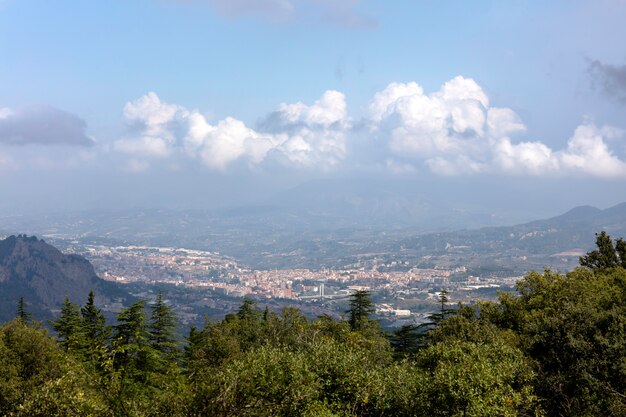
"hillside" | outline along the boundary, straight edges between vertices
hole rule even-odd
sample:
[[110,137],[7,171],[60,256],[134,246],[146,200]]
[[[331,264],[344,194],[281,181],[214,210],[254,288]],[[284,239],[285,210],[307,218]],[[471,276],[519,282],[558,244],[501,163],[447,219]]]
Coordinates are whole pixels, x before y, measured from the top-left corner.
[[125,293],[112,284],[101,279],[95,274],[93,267],[85,258],[77,255],[66,255],[43,240],[23,235],[9,237],[0,241],[0,321],[8,320],[14,317],[16,301],[19,297],[24,297],[30,311],[39,319],[46,319],[52,316],[52,311],[58,309],[66,295],[77,301],[86,300],[89,291],[93,290],[100,296],[98,300],[99,304],[109,304],[116,298],[125,297]]

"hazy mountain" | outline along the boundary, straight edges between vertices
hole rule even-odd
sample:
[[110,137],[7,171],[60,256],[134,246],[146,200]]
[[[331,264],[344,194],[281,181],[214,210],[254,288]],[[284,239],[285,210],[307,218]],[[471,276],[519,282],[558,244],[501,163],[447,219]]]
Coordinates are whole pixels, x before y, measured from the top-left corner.
[[514,226],[484,228],[422,235],[400,240],[393,246],[386,249],[403,257],[439,256],[439,262],[447,261],[451,264],[468,265],[478,270],[506,270],[512,273],[523,273],[531,269],[540,270],[546,267],[563,271],[571,269],[578,265],[578,257],[595,246],[594,234],[605,229],[613,238],[626,237],[626,202],[603,210],[589,206],[577,207],[561,215]]
[[112,283],[100,279],[95,273],[92,265],[83,257],[76,255],[66,255],[44,241],[36,238],[21,235],[9,237],[0,241],[0,322],[14,318],[17,299],[23,296],[29,309],[38,320],[50,318],[52,310],[58,309],[66,295],[75,303],[84,303],[90,290],[95,290],[99,304],[110,303],[114,297],[125,297],[125,293]]
[[273,196],[268,202],[284,209],[318,218],[334,228],[347,227],[387,230],[408,227],[420,232],[428,232],[513,224],[536,217],[536,213],[507,210],[488,205],[468,203],[469,199],[459,197],[458,193],[432,189],[431,185],[410,181],[383,181],[350,179],[338,180],[327,180],[310,181]]
[[[563,268],[571,268],[577,260],[575,254],[593,247],[595,232],[604,229],[614,236],[626,236],[626,202],[604,210],[589,206],[579,206],[559,216],[508,226],[499,226],[503,219],[495,212],[490,214],[466,205],[458,205],[435,198],[426,198],[407,187],[403,196],[403,183],[390,190],[372,184],[368,186],[358,181],[346,181],[336,184],[319,181],[295,188],[275,197],[265,205],[209,210],[135,209],[54,214],[40,217],[18,216],[0,218],[0,228],[12,233],[19,231],[42,235],[59,247],[70,249],[71,243],[142,244],[185,247],[216,251],[256,268],[341,266],[353,263],[355,259],[369,253],[385,254],[389,257],[400,257],[412,263],[424,256],[457,254],[456,263],[470,263],[477,266],[482,262],[491,263],[497,258],[501,266],[510,261],[519,270],[558,265]],[[568,257],[557,256],[563,252],[573,253]]]

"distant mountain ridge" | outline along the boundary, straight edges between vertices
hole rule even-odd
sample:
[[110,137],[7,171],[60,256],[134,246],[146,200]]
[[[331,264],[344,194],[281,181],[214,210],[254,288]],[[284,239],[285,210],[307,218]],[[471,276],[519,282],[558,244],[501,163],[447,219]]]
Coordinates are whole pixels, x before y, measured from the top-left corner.
[[[508,270],[520,274],[530,270],[541,270],[545,267],[562,271],[570,270],[578,265],[578,256],[593,248],[595,243],[595,233],[605,230],[613,239],[626,236],[626,202],[604,209],[588,206],[578,206],[558,216],[512,226],[492,227],[422,235],[400,240],[396,246],[389,249],[401,248],[409,256],[417,257],[431,255],[453,259],[478,271],[483,270],[487,264],[491,270]],[[394,252],[400,253],[401,249]]]
[[[492,263],[497,257],[499,268],[513,262],[516,271],[556,266],[563,269],[574,267],[578,259],[573,255],[556,265],[560,253],[581,253],[594,247],[594,233],[604,229],[613,237],[626,237],[626,202],[603,210],[589,205],[576,207],[558,216],[506,226],[493,225],[478,228],[475,221],[464,223],[461,219],[472,214],[461,209],[440,209],[434,200],[420,200],[418,196],[406,196],[407,204],[398,204],[400,208],[413,204],[415,211],[405,215],[432,224],[427,229],[391,221],[385,226],[373,219],[371,225],[363,219],[389,216],[388,205],[379,206],[377,202],[386,199],[386,194],[372,189],[371,195],[357,182],[352,194],[344,195],[346,203],[337,205],[330,201],[340,194],[332,191],[327,198],[306,190],[290,193],[275,205],[255,206],[213,210],[133,209],[55,214],[34,218],[18,216],[0,218],[0,228],[10,231],[21,230],[42,235],[59,247],[69,249],[75,244],[129,245],[134,244],[180,247],[213,251],[237,259],[240,263],[257,269],[338,267],[351,264],[368,253],[384,254],[390,258],[400,257],[411,263],[430,255],[459,254],[457,262],[477,266],[482,262]],[[350,219],[350,213],[368,209],[370,205],[372,211],[359,220],[357,213]],[[437,217],[450,217],[447,227],[437,227]],[[309,210],[299,211],[296,206],[306,206]],[[343,206],[336,210],[329,206]]]
[[0,322],[14,318],[16,302],[19,297],[24,297],[29,309],[38,320],[50,318],[53,310],[58,309],[67,295],[75,303],[84,303],[90,290],[96,293],[100,302],[109,302],[114,297],[126,297],[125,293],[112,283],[103,280],[97,276],[92,265],[82,256],[63,253],[43,240],[25,235],[8,237],[0,242]]
[[575,223],[586,224],[592,227],[608,228],[613,228],[623,226],[626,219],[626,202],[605,209],[601,209],[588,205],[576,207],[561,215],[547,219],[530,222],[527,225],[544,225],[548,224],[557,225],[563,225]]

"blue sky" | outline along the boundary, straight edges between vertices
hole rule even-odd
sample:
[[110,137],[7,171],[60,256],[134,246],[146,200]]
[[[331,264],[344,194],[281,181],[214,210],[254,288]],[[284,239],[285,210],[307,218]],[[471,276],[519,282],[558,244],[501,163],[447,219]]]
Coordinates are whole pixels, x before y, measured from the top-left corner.
[[[609,205],[625,200],[626,173],[626,45],[626,0],[567,1],[452,1],[210,0],[64,1],[4,0],[0,2],[0,186],[4,188],[3,210],[20,208],[5,201],[18,200],[56,209],[96,206],[122,200],[132,205],[159,205],[173,198],[207,204],[193,195],[199,191],[219,194],[224,204],[250,200],[311,179],[355,177],[429,181],[434,184],[458,181],[477,190],[489,184],[537,184],[539,199],[529,198],[529,210],[553,205],[557,211],[567,204]],[[561,193],[554,202],[537,201]]]

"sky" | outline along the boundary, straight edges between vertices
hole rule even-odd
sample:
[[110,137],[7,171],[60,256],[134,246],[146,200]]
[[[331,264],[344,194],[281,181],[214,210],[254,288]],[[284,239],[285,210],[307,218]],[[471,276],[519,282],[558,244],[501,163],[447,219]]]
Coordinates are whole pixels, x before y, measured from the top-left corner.
[[0,0],[0,212],[13,214],[30,209],[61,211],[96,208],[155,207],[205,208],[264,202],[276,193],[312,181],[372,180],[381,183],[407,183],[407,192],[459,195],[485,206],[554,214],[577,205],[588,204],[604,207],[626,201],[626,13],[626,0],[501,1],[367,0],[145,0],[97,2],[82,0]]

